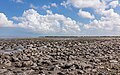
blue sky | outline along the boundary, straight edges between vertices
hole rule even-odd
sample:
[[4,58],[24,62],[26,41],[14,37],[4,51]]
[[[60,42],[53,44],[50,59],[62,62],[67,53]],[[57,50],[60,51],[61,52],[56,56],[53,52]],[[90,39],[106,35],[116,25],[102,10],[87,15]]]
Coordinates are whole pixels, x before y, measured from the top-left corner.
[[0,5],[0,37],[35,37],[45,35],[80,35],[78,36],[85,35],[120,35],[120,1],[118,0],[43,0],[1,0]]

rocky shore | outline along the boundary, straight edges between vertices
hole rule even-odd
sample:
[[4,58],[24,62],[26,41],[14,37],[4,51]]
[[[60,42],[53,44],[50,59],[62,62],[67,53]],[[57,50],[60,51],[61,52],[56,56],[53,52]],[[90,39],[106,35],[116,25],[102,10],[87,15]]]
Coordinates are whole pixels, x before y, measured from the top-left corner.
[[41,38],[39,39],[36,38],[32,39],[6,39],[0,40],[0,75],[120,75],[120,39],[111,38],[107,39],[88,39],[81,39],[77,38],[73,39],[63,39],[57,38],[59,39],[49,38]]

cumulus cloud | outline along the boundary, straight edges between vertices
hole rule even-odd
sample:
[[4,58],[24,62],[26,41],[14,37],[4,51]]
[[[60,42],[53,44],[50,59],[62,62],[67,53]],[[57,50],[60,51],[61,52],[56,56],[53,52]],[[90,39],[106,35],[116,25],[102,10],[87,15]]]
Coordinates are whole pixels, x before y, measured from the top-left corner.
[[78,15],[83,17],[84,18],[94,19],[95,18],[94,15],[92,15],[88,12],[80,10],[79,11]]
[[57,7],[57,4],[56,3],[52,3],[48,5],[44,5],[43,4],[42,9],[46,10],[52,8],[53,7]]
[[[87,29],[99,29],[97,30],[101,29],[106,30],[112,30],[110,31],[115,30],[120,30],[120,14],[119,14],[114,11],[114,7],[115,8],[120,5],[118,0],[68,0],[65,2],[63,3],[67,5],[64,6],[70,5],[68,6],[72,6],[78,9],[79,9],[78,15],[83,17],[86,18],[90,18],[90,19],[94,18],[94,20],[87,24],[84,24],[84,27]],[[94,14],[91,15],[89,12],[84,11],[80,10],[85,8],[93,8],[96,13],[97,14],[102,16],[98,19],[97,17],[97,20],[94,16]]]
[[30,8],[35,9],[39,8],[38,7],[32,4],[30,4]]
[[60,5],[65,7],[66,8],[67,8],[69,3],[64,1],[61,3],[60,4]]
[[64,2],[61,4],[66,6],[66,4],[69,5],[70,4],[77,8],[98,8],[102,5],[104,4],[99,0],[67,0],[67,2]]
[[57,4],[56,3],[52,3],[51,6],[52,7],[57,7]]
[[49,12],[48,10],[46,15],[42,15],[38,13],[34,9],[30,9],[25,11],[24,12],[22,16],[23,17],[14,17],[14,20],[15,18],[18,22],[19,20],[18,26],[21,27],[28,29],[30,29],[36,32],[48,34],[47,33],[49,34],[56,33],[60,34],[58,33],[65,34],[76,34],[80,32],[80,28],[78,23],[74,20],[70,19],[72,18],[66,17],[63,15],[57,14],[53,14],[50,10]]
[[85,28],[94,28],[98,29],[111,30],[117,30],[115,29],[119,30],[120,28],[120,15],[116,13],[115,13],[113,9],[109,9],[109,10],[102,11],[103,14],[103,18],[102,16],[100,20],[95,20],[89,24],[87,24],[86,23]]
[[[106,2],[106,7],[102,8],[104,9],[102,10],[97,9],[100,11],[96,13],[101,14],[101,16],[100,20],[95,19],[95,20],[90,23],[85,25],[85,28],[90,28],[88,29],[92,28],[99,29],[108,30],[112,30],[110,31],[115,30],[120,30],[120,14],[116,13],[113,8],[114,8],[119,5],[118,1],[116,0],[112,1],[109,1],[108,5]],[[107,8],[111,6],[112,8],[106,10],[105,8]]]
[[47,5],[43,5],[42,8],[42,9],[47,10],[45,9],[50,9],[50,8],[49,4],[47,7]]
[[118,0],[117,0],[110,2],[109,5],[110,6],[113,8],[116,8],[119,4]]
[[8,19],[4,13],[0,13],[0,27],[13,27],[13,21],[8,20]]

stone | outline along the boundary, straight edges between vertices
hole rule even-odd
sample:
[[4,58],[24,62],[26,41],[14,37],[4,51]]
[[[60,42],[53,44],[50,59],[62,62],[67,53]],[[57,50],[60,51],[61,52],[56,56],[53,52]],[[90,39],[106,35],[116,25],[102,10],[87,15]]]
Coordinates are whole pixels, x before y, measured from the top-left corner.
[[110,63],[118,63],[118,61],[114,60],[110,60]]
[[22,63],[20,62],[16,62],[14,63],[15,67],[22,67]]
[[92,65],[90,64],[84,63],[80,63],[81,66],[86,69],[91,68],[92,68]]
[[24,72],[22,72],[20,73],[16,73],[16,75],[29,75]]
[[23,61],[28,61],[29,59],[30,58],[25,55],[23,55],[22,58]]
[[60,67],[63,69],[69,69],[74,65],[67,63],[69,64],[66,64]]
[[29,75],[33,74],[31,73],[34,72],[34,70],[27,70],[26,69],[25,74]]
[[7,71],[3,74],[6,75],[13,75],[15,74],[11,71]]
[[25,67],[30,66],[34,63],[31,61],[23,61],[22,66]]
[[0,46],[0,51],[3,47],[4,46]]
[[33,63],[33,66],[30,67],[34,70],[39,70],[39,68],[36,63]]
[[4,65],[9,66],[11,66],[12,65],[11,61],[7,60],[5,60],[4,63]]
[[86,73],[82,70],[77,71],[78,74],[82,74]]
[[3,73],[7,71],[7,69],[0,69],[0,73]]
[[46,60],[44,60],[40,63],[42,63],[42,65],[46,65],[47,66],[51,65],[51,62]]
[[64,75],[66,74],[62,72],[58,72],[57,75]]
[[3,64],[3,60],[1,58],[0,60],[0,64]]
[[97,70],[96,69],[92,69],[92,72],[97,72]]
[[[77,39],[77,40],[73,38],[65,39],[63,37],[61,41],[61,38],[50,38],[52,39],[47,38],[47,40],[43,40],[44,38],[40,39],[33,39],[25,40],[27,39],[21,40],[22,39],[17,40],[15,39],[9,40],[9,39],[6,41],[0,40],[0,46],[4,47],[4,50],[0,50],[0,75],[44,75],[89,75],[108,75],[113,73],[116,75],[117,75],[120,70],[120,62],[119,64],[120,58],[119,60],[120,54],[120,50],[119,44],[120,46],[120,40],[112,39],[96,39],[98,40],[92,39],[88,39],[90,38],[84,39]],[[10,54],[6,54],[8,52],[10,52],[10,48],[13,52],[13,50],[16,52],[14,52]],[[24,47],[24,51],[23,49],[20,45]],[[9,49],[5,51],[5,54],[4,52],[5,49]],[[18,51],[21,50],[23,51]]]
[[19,60],[17,57],[13,56],[11,61],[14,62],[20,61]]

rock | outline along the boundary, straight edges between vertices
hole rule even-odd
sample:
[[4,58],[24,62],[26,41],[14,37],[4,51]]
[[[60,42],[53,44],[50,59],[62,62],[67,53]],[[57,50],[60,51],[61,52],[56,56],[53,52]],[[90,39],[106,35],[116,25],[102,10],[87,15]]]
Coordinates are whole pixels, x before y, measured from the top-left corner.
[[30,66],[34,63],[31,61],[23,61],[22,66],[25,67]]
[[35,63],[33,63],[33,66],[37,67],[37,64]]
[[22,67],[22,63],[20,62],[16,62],[14,63],[15,67]]
[[97,72],[97,70],[96,69],[92,69],[92,72]]
[[104,73],[98,73],[98,75],[107,75]]
[[0,46],[0,51],[3,47],[4,46]]
[[10,61],[15,62],[19,61],[19,60],[17,57],[13,56],[12,56],[12,60]]
[[24,61],[28,61],[29,60],[29,56],[28,58],[27,55],[24,54],[22,57],[23,62]]
[[[108,40],[110,39],[88,39],[90,38],[84,39],[76,39],[72,38],[72,41],[71,38],[65,39],[63,37],[61,41],[61,38],[52,38],[50,39],[48,38],[44,40],[44,38],[40,39],[36,38],[38,39],[21,39],[17,40],[15,39],[5,40],[7,41],[0,40],[0,46],[2,46],[4,50],[0,50],[0,75],[44,75],[89,75],[108,75],[113,73],[117,75],[117,71],[118,73],[120,69],[120,58],[119,60],[120,54],[120,38],[118,41],[115,37],[115,39]],[[10,54],[6,54],[8,52],[10,52],[10,48],[13,52],[13,50],[16,51]],[[4,52],[5,49],[9,49],[5,51],[5,54]],[[19,50],[23,50],[24,51],[19,51]],[[17,51],[18,49],[18,53]]]
[[7,71],[7,69],[0,69],[0,73],[3,73]]
[[19,45],[13,49],[15,50],[19,50],[20,51],[24,49],[25,48],[21,45]]
[[69,63],[67,64],[66,64],[60,67],[63,69],[70,69],[73,65]]
[[62,72],[58,72],[57,75],[64,75],[66,74]]
[[77,71],[78,74],[82,74],[86,73],[82,70]]
[[25,74],[29,75],[33,74],[31,73],[34,72],[34,70],[27,70],[26,69]]
[[106,68],[105,67],[101,65],[96,67],[98,67],[98,68],[102,69]]
[[92,68],[92,65],[91,64],[81,63],[80,64],[81,66],[86,69],[91,68]]
[[16,73],[16,75],[29,75],[24,72],[19,72],[21,73]]
[[44,60],[40,63],[42,63],[42,65],[46,65],[47,66],[51,65],[51,62],[46,60]]
[[13,75],[15,74],[11,71],[7,71],[3,74],[6,75]]
[[12,65],[11,61],[7,60],[5,60],[4,63],[4,65],[9,66],[11,66]]
[[0,60],[0,64],[3,64],[3,60],[1,58]]
[[20,68],[15,68],[13,71],[13,73],[21,73],[23,70]]
[[39,70],[39,68],[36,63],[33,63],[33,66],[30,67],[34,70]]
[[81,68],[78,64],[74,64],[75,69],[80,69]]
[[110,63],[118,63],[118,61],[114,60],[110,60]]
[[99,59],[94,59],[95,62],[98,63],[102,60]]
[[54,71],[55,67],[53,66],[51,67],[50,67],[49,71]]
[[31,66],[31,69],[35,70],[39,70],[39,67],[35,66],[37,67],[33,66]]

